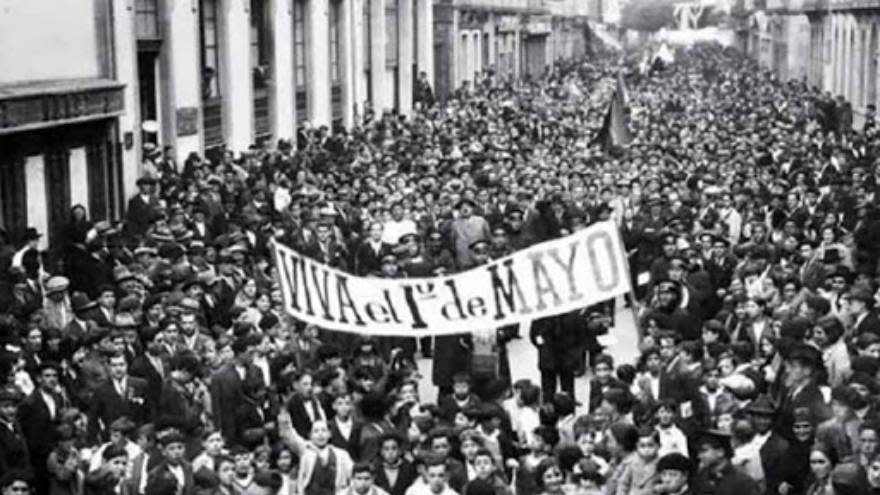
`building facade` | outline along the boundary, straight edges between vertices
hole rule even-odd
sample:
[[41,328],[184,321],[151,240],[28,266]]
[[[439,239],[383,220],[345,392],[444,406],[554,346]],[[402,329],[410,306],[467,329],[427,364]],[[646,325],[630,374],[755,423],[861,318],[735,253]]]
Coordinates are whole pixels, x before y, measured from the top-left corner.
[[[810,37],[810,27],[808,19],[803,10],[803,0],[766,0],[766,9],[755,13],[752,34],[760,40],[760,55],[758,59],[778,77],[783,80],[806,80],[807,76],[809,59],[809,44],[805,42]],[[760,22],[756,18],[763,13],[763,18]]]
[[6,0],[0,20],[0,164],[0,224],[14,237],[30,225],[47,234],[43,239],[51,241],[68,219],[71,205],[82,204],[93,220],[118,218],[139,177],[144,144],[173,148],[178,158],[219,149],[242,151],[262,139],[294,139],[298,126],[351,126],[371,108],[376,116],[387,110],[410,114],[415,76],[421,72],[434,79],[433,0],[69,0],[62,2]]
[[434,34],[437,41],[435,61],[436,65],[434,82],[437,95],[443,100],[465,82],[472,82],[487,70],[491,70],[497,78],[514,80],[528,76],[537,76],[556,60],[580,56],[587,50],[589,6],[594,3],[575,0],[436,0],[434,6]]
[[868,104],[878,105],[877,79],[879,75],[877,62],[880,55],[880,41],[877,36],[880,25],[880,4],[875,1],[843,1],[807,0],[804,10],[809,19],[810,27],[809,83],[836,96],[842,96],[852,104],[856,122],[861,118]]
[[423,73],[440,98],[490,67],[500,75],[514,78],[540,74],[552,61],[585,53],[589,2],[574,0],[445,0],[68,0],[61,2],[6,0],[0,25],[0,223],[14,237],[33,226],[45,234],[44,245],[57,238],[74,205],[81,204],[92,220],[118,219],[141,174],[145,145],[173,149],[179,163],[191,152],[204,155],[221,150],[243,151],[263,140],[294,139],[300,126],[350,127],[368,116],[387,111],[411,114],[416,77]]
[[14,238],[31,225],[44,234],[41,242],[44,249],[48,240],[58,235],[69,220],[71,205],[81,204],[97,219],[119,216],[123,202],[124,182],[135,179],[126,176],[126,161],[136,159],[126,151],[126,135],[135,125],[128,111],[135,103],[135,92],[120,77],[126,65],[110,47],[114,34],[114,4],[80,0],[67,0],[60,9],[56,2],[36,2],[25,0],[8,0],[0,17],[0,115],[0,226]]
[[875,0],[767,0],[766,7],[753,9],[748,14],[749,20],[745,48],[750,55],[781,78],[807,81],[809,85],[851,102],[857,126],[868,104],[878,106],[878,58],[880,54],[880,40],[877,33],[880,28],[880,4]]

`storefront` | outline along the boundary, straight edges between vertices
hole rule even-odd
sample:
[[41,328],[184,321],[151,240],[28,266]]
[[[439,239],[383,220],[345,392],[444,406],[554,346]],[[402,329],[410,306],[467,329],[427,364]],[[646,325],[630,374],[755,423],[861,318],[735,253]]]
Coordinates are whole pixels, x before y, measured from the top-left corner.
[[0,222],[13,238],[18,238],[27,227],[34,227],[44,234],[43,247],[55,246],[70,215],[70,207],[79,204],[85,206],[91,220],[114,219],[122,215],[123,189],[121,150],[117,118],[123,112],[123,85],[107,79],[77,79],[0,86],[0,212]]

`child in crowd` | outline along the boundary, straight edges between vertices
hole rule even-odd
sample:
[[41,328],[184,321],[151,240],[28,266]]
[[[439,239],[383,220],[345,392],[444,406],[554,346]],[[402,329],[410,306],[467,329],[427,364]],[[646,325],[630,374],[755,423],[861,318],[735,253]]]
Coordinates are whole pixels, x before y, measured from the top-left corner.
[[656,466],[658,458],[659,444],[659,435],[654,429],[647,427],[639,428],[639,435],[636,447],[637,455],[626,467],[617,484],[616,495],[653,495],[654,478],[656,474]]
[[661,457],[670,453],[679,453],[685,456],[688,456],[687,438],[685,434],[675,423],[677,406],[676,402],[671,399],[665,399],[657,406],[654,417],[656,424],[655,429],[658,435],[659,443],[659,451],[658,456]]

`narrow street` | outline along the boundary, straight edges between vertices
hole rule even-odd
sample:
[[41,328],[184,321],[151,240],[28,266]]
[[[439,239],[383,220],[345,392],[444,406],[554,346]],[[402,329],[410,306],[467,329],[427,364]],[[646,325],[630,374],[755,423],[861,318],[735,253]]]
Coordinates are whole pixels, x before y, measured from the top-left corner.
[[[632,311],[624,306],[621,299],[617,305],[616,325],[602,341],[607,347],[606,351],[614,357],[615,364],[634,363],[638,355],[638,338]],[[529,339],[528,325],[524,325],[521,329],[520,334],[523,338],[512,341],[508,346],[512,377],[513,381],[524,378],[530,379],[535,383],[540,384],[540,375],[537,363],[537,353],[536,349]],[[419,365],[422,376],[420,384],[420,393],[423,400],[427,402],[432,402],[436,400],[436,388],[431,382],[432,359],[419,359]],[[580,414],[587,413],[586,399],[589,395],[589,378],[585,376],[576,379],[576,399],[582,403],[579,410]]]

